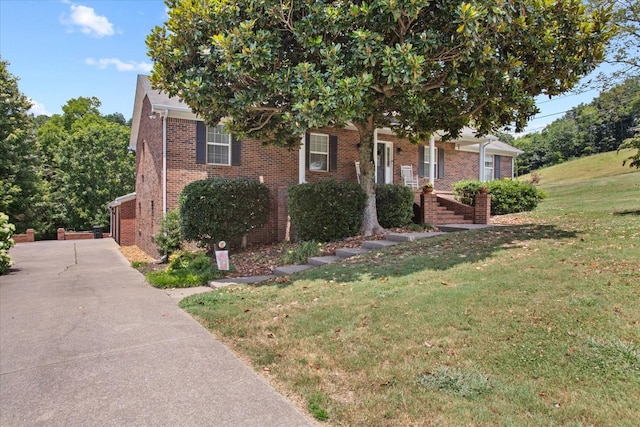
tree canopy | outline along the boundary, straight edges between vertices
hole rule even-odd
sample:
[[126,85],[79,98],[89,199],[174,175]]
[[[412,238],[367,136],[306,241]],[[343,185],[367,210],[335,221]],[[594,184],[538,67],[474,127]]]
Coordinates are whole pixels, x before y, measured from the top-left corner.
[[537,110],[534,99],[538,94],[556,95],[573,87],[582,75],[592,70],[603,57],[605,44],[611,34],[608,11],[600,9],[588,13],[580,0],[453,1],[373,0],[369,2],[252,0],[167,0],[169,18],[163,27],[156,27],[146,40],[154,66],[151,78],[154,87],[179,96],[211,125],[226,117],[232,118],[227,125],[233,132],[295,149],[300,143],[300,136],[306,129],[353,124],[360,132],[361,183],[368,197],[363,223],[364,235],[381,230],[376,218],[373,160],[373,137],[375,128],[387,127],[415,142],[441,129],[454,138],[464,126],[472,124],[482,135],[513,122],[518,131]]
[[18,232],[23,232],[37,217],[34,207],[37,203],[41,184],[37,170],[38,156],[38,149],[32,119],[28,112],[32,105],[25,95],[20,92],[18,86],[18,79],[8,72],[8,62],[0,60],[0,139],[1,143],[0,156],[0,212],[6,213],[10,222],[16,226]]
[[[640,118],[640,77],[634,77],[605,91],[588,104],[581,104],[571,109],[561,118],[551,123],[543,131],[518,138],[513,144],[525,152],[516,159],[519,175],[542,167],[560,163],[567,160],[601,152],[615,151],[621,148],[638,148],[631,139],[625,146],[620,146],[624,141],[634,136],[633,126],[637,126]],[[632,162],[633,167],[637,164]]]

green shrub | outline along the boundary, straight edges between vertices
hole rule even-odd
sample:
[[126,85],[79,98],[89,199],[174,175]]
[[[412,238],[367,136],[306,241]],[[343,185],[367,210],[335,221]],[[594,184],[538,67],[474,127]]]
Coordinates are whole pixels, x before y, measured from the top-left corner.
[[277,264],[281,265],[304,264],[309,257],[318,256],[323,245],[315,241],[303,241],[288,247],[285,246],[283,255],[278,260]]
[[204,251],[194,251],[180,250],[173,253],[169,258],[169,264],[166,270],[150,272],[145,275],[147,279],[153,286],[161,288],[177,288],[199,286],[207,284],[209,281],[224,276],[224,272],[219,271],[214,261]]
[[536,188],[534,184],[507,179],[488,182],[487,187],[488,191],[491,195],[491,215],[500,215],[534,210],[538,204],[545,196],[544,192]]
[[381,184],[376,187],[376,203],[378,220],[381,226],[386,228],[395,227],[402,227],[412,222],[413,214],[414,194],[411,188],[405,185],[389,184]]
[[453,193],[456,199],[462,203],[472,206],[475,204],[475,197],[479,190],[483,185],[480,181],[474,180],[463,180],[457,182],[453,184]]
[[157,247],[159,253],[170,255],[181,248],[182,238],[180,233],[179,210],[172,210],[167,212],[162,221],[159,233],[156,234],[155,239]]
[[269,190],[265,185],[255,180],[241,179],[214,178],[192,182],[185,187],[180,196],[180,228],[182,237],[186,240],[197,242],[199,246],[211,250],[219,240],[237,242],[250,231],[262,226],[268,221],[269,213]]
[[325,180],[319,182],[296,185],[289,188],[288,197],[288,206],[292,224],[299,240],[313,240],[324,242],[356,235],[360,229],[365,203],[366,195],[359,184],[348,182],[337,182],[333,180]]
[[9,223],[9,217],[4,213],[0,211],[0,275],[7,272],[13,263],[8,253],[10,248],[16,244],[12,237],[16,227],[11,223]]
[[488,192],[491,196],[491,215],[500,215],[519,212],[530,211],[536,208],[538,204],[545,196],[544,192],[536,188],[534,184],[507,179],[485,182],[484,184],[479,181],[467,180],[458,182],[453,184],[453,191],[457,200],[469,205],[474,205],[475,201],[475,197],[481,187],[485,186]]

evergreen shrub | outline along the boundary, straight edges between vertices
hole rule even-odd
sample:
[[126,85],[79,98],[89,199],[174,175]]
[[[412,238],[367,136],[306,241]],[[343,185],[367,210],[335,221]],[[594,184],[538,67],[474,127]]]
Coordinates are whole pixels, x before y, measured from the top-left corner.
[[237,243],[249,232],[262,226],[267,223],[269,216],[270,200],[268,187],[256,180],[242,179],[213,178],[193,182],[184,187],[179,199],[180,230],[183,239],[196,242],[199,246],[211,251],[217,242],[223,240],[228,242]]
[[357,234],[361,226],[366,196],[360,185],[350,182],[338,182],[334,180],[325,180],[314,183],[309,183],[297,185],[290,187],[288,193],[288,202],[289,214],[298,240],[313,240],[321,242],[336,240]]
[[376,187],[376,203],[378,220],[381,226],[386,228],[406,226],[412,222],[413,214],[414,194],[411,188],[405,185],[391,184],[381,184]]

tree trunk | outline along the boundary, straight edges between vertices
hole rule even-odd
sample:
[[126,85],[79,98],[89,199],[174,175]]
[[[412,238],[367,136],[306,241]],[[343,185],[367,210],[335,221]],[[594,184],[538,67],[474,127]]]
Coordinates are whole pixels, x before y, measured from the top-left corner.
[[378,221],[376,207],[375,183],[374,150],[374,132],[375,128],[372,115],[364,123],[354,123],[358,130],[360,141],[359,155],[361,178],[360,182],[363,189],[367,196],[361,228],[361,234],[365,236],[370,236],[376,234],[382,234],[385,230],[380,225]]

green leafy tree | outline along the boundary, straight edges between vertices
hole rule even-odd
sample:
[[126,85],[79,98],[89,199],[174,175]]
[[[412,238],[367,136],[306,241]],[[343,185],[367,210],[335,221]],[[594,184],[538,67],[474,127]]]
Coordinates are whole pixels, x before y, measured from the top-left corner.
[[616,35],[612,38],[608,47],[605,62],[613,66],[612,71],[599,73],[595,78],[588,82],[585,86],[607,89],[619,84],[629,78],[640,77],[640,4],[637,0],[588,0],[589,6],[594,9],[605,7],[612,9],[612,17],[616,27]]
[[483,134],[514,122],[518,131],[537,110],[534,99],[538,94],[557,95],[570,89],[603,58],[605,43],[611,34],[608,11],[598,10],[587,14],[581,0],[538,1],[534,0],[464,2],[449,0],[427,2],[411,0],[331,1],[243,0],[167,0],[169,18],[163,27],[156,27],[146,40],[154,66],[151,78],[154,87],[180,97],[211,125],[228,115],[228,126],[233,132],[294,149],[300,145],[300,137],[306,129],[353,124],[359,132],[361,184],[368,197],[361,229],[365,236],[382,230],[376,216],[373,155],[374,129],[386,127],[413,141],[424,140],[439,129],[454,138],[465,125],[471,124]]
[[0,139],[1,143],[0,154],[0,212],[4,212],[9,216],[9,220],[15,225],[18,232],[22,232],[27,228],[32,227],[37,229],[38,216],[34,207],[40,198],[42,186],[38,173],[39,152],[32,119],[28,112],[32,105],[28,99],[18,90],[18,79],[8,72],[8,63],[0,59]]
[[637,152],[629,157],[623,161],[623,167],[628,162],[630,167],[634,167],[640,169],[640,131],[635,136],[624,141],[624,143],[620,146],[618,151],[622,149],[633,149],[633,148],[637,149]]
[[81,97],[69,100],[62,108],[63,114],[53,116],[39,127],[38,136],[42,146],[43,158],[41,164],[42,175],[45,180],[46,196],[44,202],[47,208],[43,212],[48,231],[52,232],[59,227],[88,230],[95,224],[105,226],[108,222],[107,203],[119,196],[133,191],[135,175],[135,158],[128,148],[129,127],[123,124],[124,119],[121,114],[102,116],[99,112],[100,102],[96,97],[88,98]]

